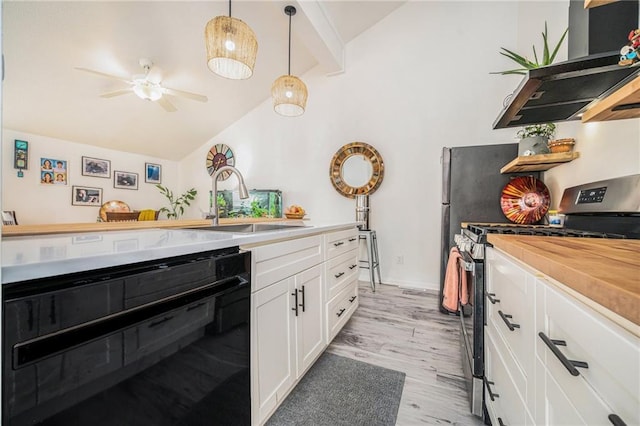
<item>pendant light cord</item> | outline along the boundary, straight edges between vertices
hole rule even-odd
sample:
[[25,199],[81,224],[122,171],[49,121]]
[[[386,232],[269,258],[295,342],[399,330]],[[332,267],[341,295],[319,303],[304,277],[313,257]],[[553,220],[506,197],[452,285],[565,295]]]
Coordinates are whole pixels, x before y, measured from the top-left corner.
[[231,0],[229,0],[229,17],[231,17]]
[[290,12],[289,14],[289,34],[288,41],[289,45],[288,60],[288,75],[291,75],[290,69],[291,61],[291,22],[292,16]]

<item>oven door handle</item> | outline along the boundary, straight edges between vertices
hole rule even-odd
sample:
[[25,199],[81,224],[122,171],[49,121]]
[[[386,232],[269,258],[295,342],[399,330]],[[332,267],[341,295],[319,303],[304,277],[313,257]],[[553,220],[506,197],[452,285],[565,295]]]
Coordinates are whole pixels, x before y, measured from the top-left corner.
[[464,251],[460,253],[462,257],[459,259],[461,266],[462,270],[470,272],[475,275],[475,263],[468,253]]

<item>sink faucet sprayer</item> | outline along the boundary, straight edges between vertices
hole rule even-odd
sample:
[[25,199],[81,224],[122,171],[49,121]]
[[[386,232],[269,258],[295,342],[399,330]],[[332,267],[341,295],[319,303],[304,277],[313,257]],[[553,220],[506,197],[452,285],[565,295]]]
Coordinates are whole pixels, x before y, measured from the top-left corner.
[[219,218],[217,202],[217,183],[218,177],[222,172],[227,171],[234,173],[237,177],[239,182],[239,196],[241,199],[245,199],[249,197],[248,191],[245,185],[243,177],[239,171],[234,167],[226,165],[216,170],[212,176],[212,187],[213,205],[211,209],[210,215],[213,221],[212,223],[214,226],[219,224]]

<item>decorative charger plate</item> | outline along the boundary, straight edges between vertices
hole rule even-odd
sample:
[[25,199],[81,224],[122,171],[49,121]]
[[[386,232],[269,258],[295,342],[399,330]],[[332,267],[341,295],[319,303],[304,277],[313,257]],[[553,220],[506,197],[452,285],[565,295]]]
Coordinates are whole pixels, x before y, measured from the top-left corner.
[[112,200],[104,203],[101,207],[99,211],[99,216],[103,221],[107,221],[106,212],[130,212],[131,210],[129,206],[125,202],[117,200]]
[[503,188],[501,198],[501,207],[506,218],[515,223],[522,224],[534,224],[540,221],[547,212],[550,204],[550,197],[548,189],[543,182],[536,178],[531,176],[520,176],[514,178]]

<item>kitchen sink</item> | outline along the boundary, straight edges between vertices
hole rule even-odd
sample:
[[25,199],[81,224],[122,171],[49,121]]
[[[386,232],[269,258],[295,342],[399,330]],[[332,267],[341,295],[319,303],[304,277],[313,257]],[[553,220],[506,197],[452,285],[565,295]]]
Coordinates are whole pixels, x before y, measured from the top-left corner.
[[253,223],[249,224],[218,225],[214,226],[195,228],[201,230],[215,231],[237,233],[251,233],[271,231],[294,229],[309,227],[307,225],[293,224],[259,223]]

